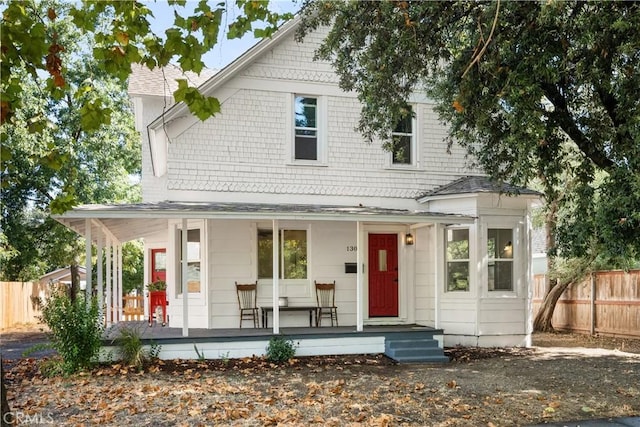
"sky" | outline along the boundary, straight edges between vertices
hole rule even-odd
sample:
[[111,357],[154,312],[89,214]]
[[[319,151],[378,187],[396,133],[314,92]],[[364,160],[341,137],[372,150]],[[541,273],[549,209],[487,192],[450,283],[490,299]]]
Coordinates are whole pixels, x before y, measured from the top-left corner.
[[[223,24],[218,44],[212,50],[203,56],[203,60],[208,68],[216,69],[220,69],[227,65],[259,41],[250,33],[241,39],[228,40],[226,37],[225,25]],[[164,35],[164,31],[173,24],[173,8],[164,0],[158,0],[145,2],[152,11],[156,20],[151,20],[153,32],[158,35]],[[282,13],[288,12],[295,13],[300,7],[299,2],[291,0],[270,0],[270,9],[277,12]],[[179,13],[184,17],[188,12],[186,12],[189,7],[193,10],[197,5],[198,1],[190,0],[184,8],[178,8]],[[228,23],[232,23],[239,12],[235,7],[227,18]],[[210,0],[211,4],[216,4],[221,0]],[[234,0],[227,0],[228,3],[235,6]]]

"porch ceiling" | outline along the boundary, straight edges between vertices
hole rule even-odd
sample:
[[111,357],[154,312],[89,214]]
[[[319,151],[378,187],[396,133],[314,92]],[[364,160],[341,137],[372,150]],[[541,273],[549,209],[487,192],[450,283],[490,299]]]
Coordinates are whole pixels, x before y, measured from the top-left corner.
[[460,215],[422,211],[359,206],[279,204],[192,202],[170,202],[166,202],[111,205],[85,205],[79,206],[61,215],[56,215],[52,217],[80,234],[85,234],[85,219],[91,219],[105,227],[121,242],[151,235],[167,229],[167,220],[172,219],[221,219],[288,220],[354,221],[414,224],[419,223],[438,223],[449,224],[470,223],[474,221],[473,217]]

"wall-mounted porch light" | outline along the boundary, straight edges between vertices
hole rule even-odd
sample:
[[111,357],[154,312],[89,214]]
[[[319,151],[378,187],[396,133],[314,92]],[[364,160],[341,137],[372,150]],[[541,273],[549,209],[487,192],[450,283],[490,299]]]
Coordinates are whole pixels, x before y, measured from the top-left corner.
[[411,233],[407,233],[405,237],[405,244],[408,245],[413,245],[414,243],[414,238],[412,234]]
[[510,241],[509,240],[503,249],[504,257],[506,258],[510,258],[512,257],[513,249],[512,242]]

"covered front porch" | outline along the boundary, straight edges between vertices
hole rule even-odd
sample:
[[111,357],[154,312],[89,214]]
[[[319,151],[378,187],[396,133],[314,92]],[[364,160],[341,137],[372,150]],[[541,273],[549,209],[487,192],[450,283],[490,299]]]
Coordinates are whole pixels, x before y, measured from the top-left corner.
[[442,353],[443,341],[443,330],[417,325],[364,326],[360,332],[354,326],[326,327],[285,327],[280,329],[279,334],[274,334],[272,329],[258,328],[242,328],[214,329],[192,328],[188,337],[183,336],[181,328],[162,327],[155,324],[151,326],[146,322],[121,322],[107,329],[103,343],[103,355],[118,353],[117,340],[121,330],[125,328],[132,329],[139,333],[145,346],[156,345],[160,347],[159,358],[164,359],[196,359],[200,357],[211,359],[243,358],[263,355],[271,338],[278,336],[290,339],[296,347],[296,356],[305,356],[353,354],[384,354],[400,362],[447,362],[448,358]]
[[[278,336],[281,327],[306,326],[303,322],[281,312],[278,305],[281,296],[288,296],[290,306],[310,307],[316,304],[314,282],[335,281],[340,323],[362,333],[364,326],[418,324],[437,328],[436,299],[437,263],[441,261],[442,227],[448,224],[474,224],[474,218],[460,215],[398,209],[335,206],[160,202],[131,205],[82,206],[55,218],[86,238],[88,276],[97,268],[97,283],[88,285],[86,289],[95,289],[106,314],[107,327],[125,320],[121,278],[121,254],[118,248],[122,242],[138,238],[145,239],[145,284],[155,280],[151,256],[160,251],[165,255],[163,273],[166,277],[169,324],[187,338],[197,329],[228,329],[237,326],[240,316],[234,283],[258,283],[258,307],[270,306],[269,332]],[[297,260],[284,259],[289,243],[305,246],[293,255]],[[92,244],[97,247],[98,259],[107,258],[106,269],[101,263],[91,264]],[[373,295],[372,283],[377,285],[382,293]],[[144,302],[145,318],[149,318],[149,303]],[[396,305],[390,309],[378,306],[389,303]],[[371,242],[374,237],[378,240],[374,249]],[[287,269],[294,263],[291,274]]]

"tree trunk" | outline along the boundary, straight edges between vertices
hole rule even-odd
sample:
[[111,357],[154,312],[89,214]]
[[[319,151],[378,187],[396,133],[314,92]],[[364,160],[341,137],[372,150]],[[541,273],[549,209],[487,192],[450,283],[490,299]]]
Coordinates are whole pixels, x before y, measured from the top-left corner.
[[548,211],[545,220],[545,240],[547,252],[547,273],[545,276],[545,297],[553,287],[557,285],[557,280],[551,280],[549,272],[553,271],[555,264],[556,251],[555,248],[556,243],[555,234],[558,206],[558,200],[556,199],[548,203]]
[[70,295],[69,295],[71,302],[75,302],[78,293],[80,288],[80,281],[79,268],[78,264],[74,261],[70,266],[71,280]]
[[2,364],[2,359],[0,356],[0,368],[1,396],[1,412],[0,425],[1,427],[13,425],[13,415],[10,408],[7,398],[7,390],[5,385],[4,374],[4,370]]
[[558,300],[564,292],[573,282],[569,281],[565,283],[557,283],[547,292],[539,310],[534,320],[533,328],[534,332],[553,332],[555,330],[552,324],[552,318]]
[[[550,273],[553,269],[555,264],[555,255],[551,255],[547,252],[547,273],[545,276],[545,296],[540,308],[534,320],[533,330],[536,332],[553,332],[554,330],[552,323],[552,319],[556,304],[561,295],[567,288],[571,282],[570,281],[560,286],[557,279],[550,279]],[[553,254],[555,254],[555,237],[555,226],[557,218],[558,202],[557,198],[547,203],[547,212],[545,220],[546,248]]]

